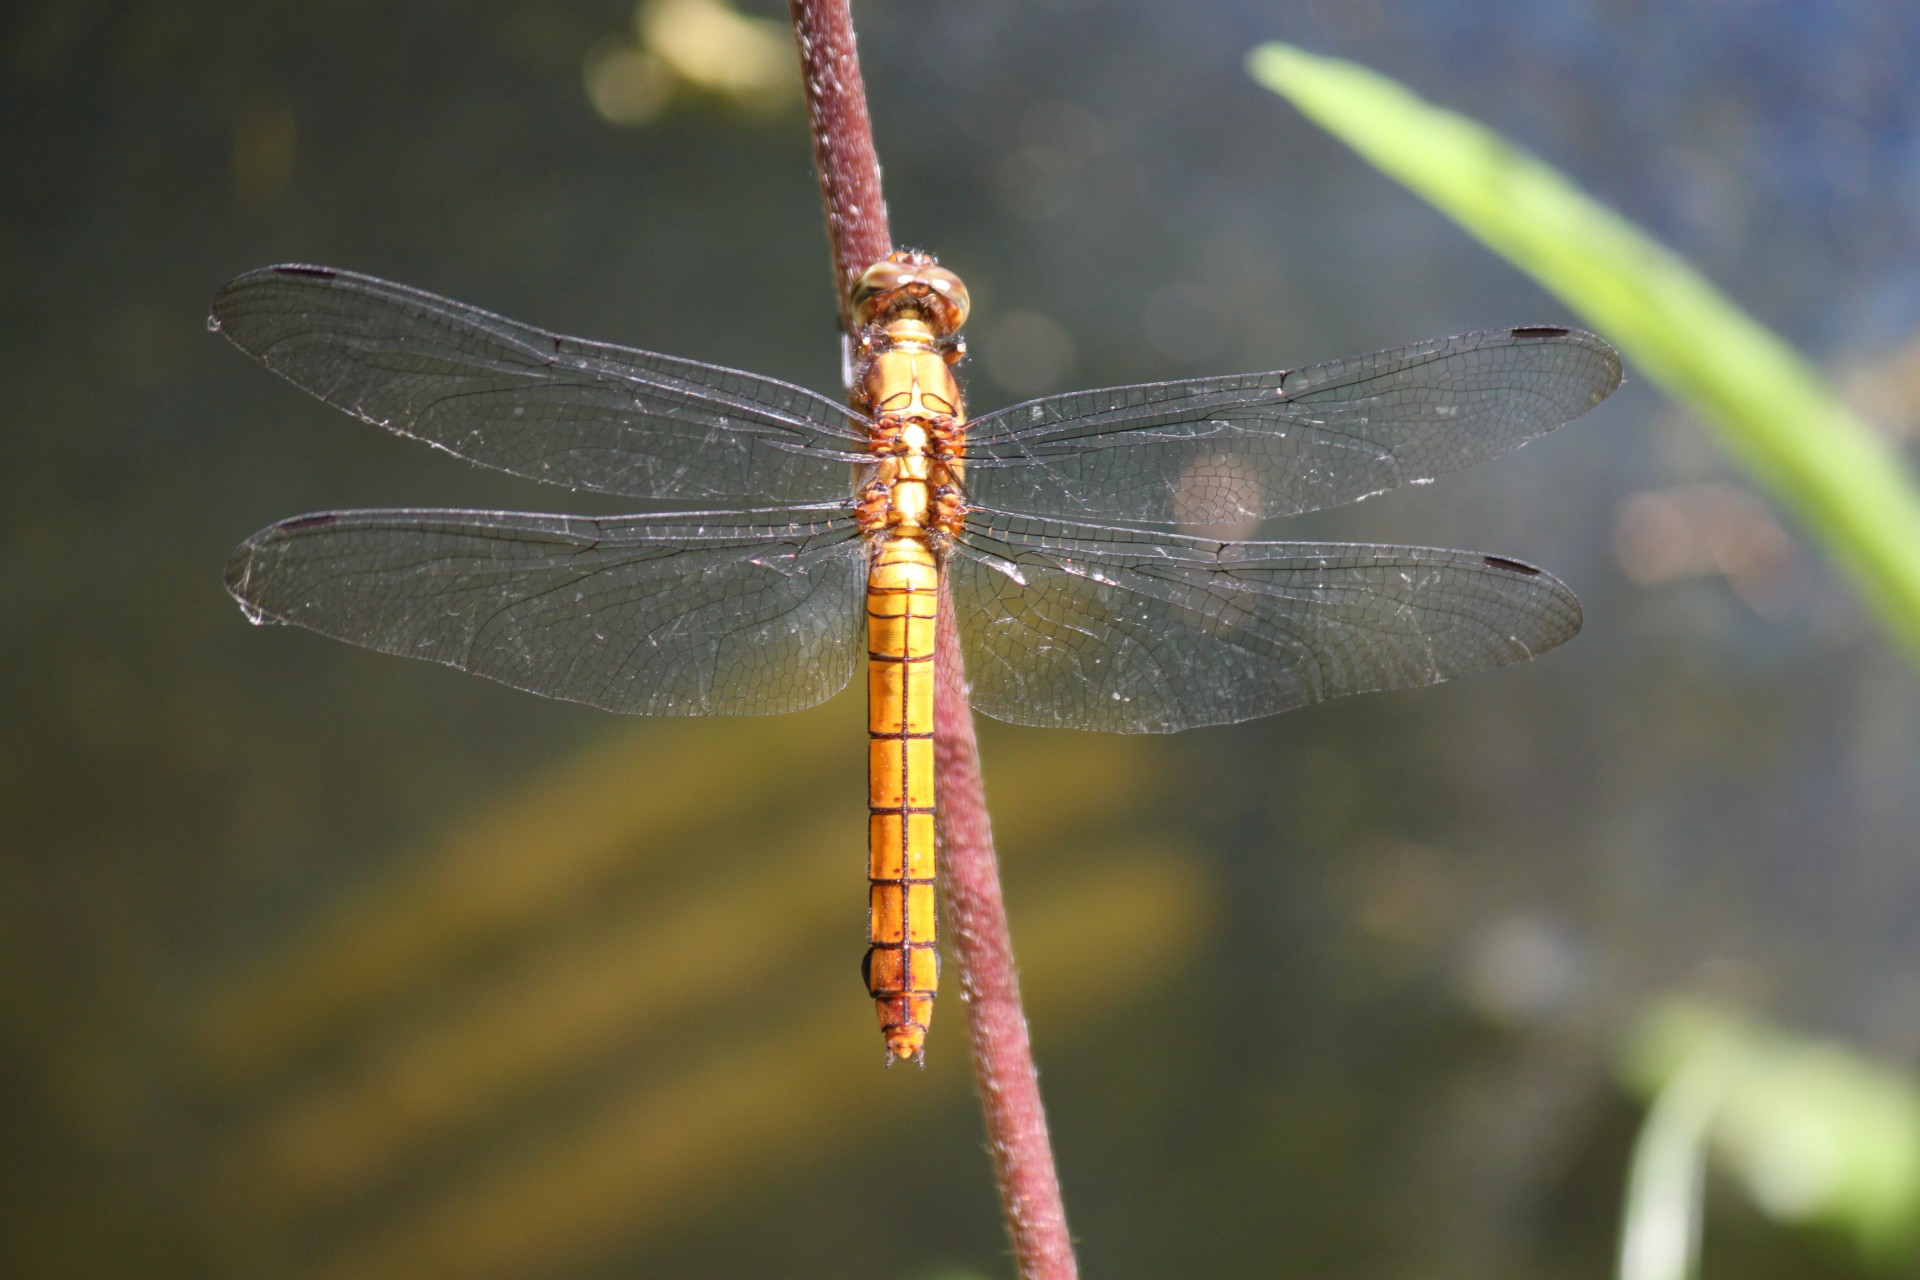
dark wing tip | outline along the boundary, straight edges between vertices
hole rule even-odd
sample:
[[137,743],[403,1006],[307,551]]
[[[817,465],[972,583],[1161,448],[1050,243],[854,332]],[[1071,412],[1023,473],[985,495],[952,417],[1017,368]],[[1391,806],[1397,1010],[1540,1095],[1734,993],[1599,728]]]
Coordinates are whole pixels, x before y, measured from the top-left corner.
[[1583,348],[1599,358],[1605,371],[1605,376],[1593,385],[1589,408],[1598,404],[1621,385],[1623,374],[1622,361],[1616,349],[1603,339],[1588,331],[1567,326],[1551,325],[1512,326],[1507,332],[1516,340],[1560,343]]
[[261,282],[278,278],[293,277],[325,282],[331,282],[343,274],[336,269],[312,264],[288,263],[256,268],[234,277],[224,284],[215,295],[208,320],[208,329],[213,332],[221,332],[233,300]]
[[[1559,617],[1553,624],[1521,641],[1527,657],[1537,656],[1570,640],[1580,632],[1584,622],[1583,611],[1576,593],[1556,576],[1532,564],[1501,555],[1479,554],[1480,567],[1495,573],[1529,581],[1527,590],[1541,593],[1555,603]],[[1548,612],[1534,612],[1532,617],[1543,623],[1548,621]]]
[[1541,577],[1543,571],[1536,567],[1517,560],[1495,555],[1482,555],[1482,561],[1487,567],[1530,577]]

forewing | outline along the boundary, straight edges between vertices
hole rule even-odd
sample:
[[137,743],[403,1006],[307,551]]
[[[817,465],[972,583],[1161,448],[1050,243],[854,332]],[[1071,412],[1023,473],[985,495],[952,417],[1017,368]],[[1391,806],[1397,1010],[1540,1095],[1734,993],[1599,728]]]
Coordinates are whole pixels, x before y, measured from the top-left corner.
[[1122,387],[1043,398],[987,415],[971,424],[966,452],[969,499],[988,508],[1051,517],[1188,525],[1228,524],[1336,506],[1406,484],[1421,483],[1509,451],[1596,405],[1620,383],[1620,359],[1608,344],[1589,333],[1552,326],[1475,332],[1289,371]]
[[735,370],[548,333],[436,295],[362,275],[321,267],[277,266],[250,271],[227,284],[215,298],[209,325],[276,372],[325,401],[378,426],[428,442],[478,464],[567,487],[673,501],[817,502],[843,498],[852,490],[851,464],[866,460],[863,433],[845,407],[806,389]]
[[1272,542],[1218,542],[1133,530],[1101,529],[995,517],[972,518],[947,559],[974,707],[995,718],[1028,725],[1126,732],[1165,732],[1255,718],[1346,694],[1422,686],[1528,658],[1571,639],[1582,622],[1577,598],[1552,575],[1506,558],[1416,547]]
[[674,715],[777,713],[812,706],[845,686],[857,656],[866,557],[862,540],[842,506],[827,509],[611,518],[442,510],[347,511],[294,518],[265,528],[236,549],[226,584],[255,622],[297,625],[371,649],[444,663],[532,692],[624,713]]

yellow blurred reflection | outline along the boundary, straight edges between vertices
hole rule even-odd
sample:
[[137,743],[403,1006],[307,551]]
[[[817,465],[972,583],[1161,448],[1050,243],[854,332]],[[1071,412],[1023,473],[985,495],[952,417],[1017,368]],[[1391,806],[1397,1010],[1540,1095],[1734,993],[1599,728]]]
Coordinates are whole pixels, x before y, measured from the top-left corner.
[[697,93],[752,111],[774,111],[799,101],[799,80],[790,31],[786,24],[742,15],[721,0],[646,0],[634,11],[635,42],[608,41],[587,56],[583,74],[588,98],[602,117],[615,124],[637,125],[655,117],[679,93]]
[[779,764],[781,789],[803,794],[865,766],[857,705],[840,698],[830,714],[768,719],[744,734],[739,723],[692,720],[663,733],[653,726],[618,735],[453,829],[292,942],[282,954],[264,960],[211,1002],[199,1036],[208,1071],[223,1083],[240,1083],[279,1068],[348,1019],[401,988],[423,986],[497,937],[578,905],[607,878],[629,870],[692,831],[713,830],[716,808],[735,820],[776,803],[770,788],[743,785],[736,762],[743,752]]
[[297,154],[298,128],[292,104],[282,96],[255,96],[235,106],[232,119],[232,184],[237,199],[246,206],[265,205],[283,194],[293,178]]
[[[808,1018],[778,1018],[749,1039],[737,1023],[705,1038],[683,1070],[608,1100],[576,1127],[531,1150],[510,1156],[315,1273],[330,1280],[516,1276],[602,1255],[722,1196],[735,1179],[785,1166],[827,1147],[856,1145],[931,1104],[928,1089],[873,1087],[880,1068],[864,1025],[828,1006],[854,996],[841,964],[804,981],[818,996],[804,1003],[828,1010]],[[1206,882],[1190,862],[1161,849],[1116,852],[1105,875],[1059,889],[1031,908],[1020,938],[1036,1019],[1072,1025],[1098,1015],[1168,971],[1189,953],[1206,917]],[[932,1046],[946,1060],[933,1081],[949,1089],[962,1087],[961,1043]]]
[[[208,1089],[244,1101],[216,1155],[207,1205],[226,1224],[247,1223],[246,1266],[356,1277],[506,1276],[607,1255],[720,1200],[734,1182],[850,1148],[951,1098],[966,1082],[961,1003],[951,999],[926,1072],[886,1071],[857,974],[865,903],[859,700],[848,698],[813,713],[765,721],[697,721],[625,730],[425,844],[208,999],[198,1043]],[[1203,936],[1211,892],[1196,862],[1141,829],[1155,797],[1154,744],[1124,737],[1020,733],[990,747],[987,778],[1003,849],[1046,861],[1012,888],[1016,936],[1044,1044],[1058,1040],[1177,972]]]

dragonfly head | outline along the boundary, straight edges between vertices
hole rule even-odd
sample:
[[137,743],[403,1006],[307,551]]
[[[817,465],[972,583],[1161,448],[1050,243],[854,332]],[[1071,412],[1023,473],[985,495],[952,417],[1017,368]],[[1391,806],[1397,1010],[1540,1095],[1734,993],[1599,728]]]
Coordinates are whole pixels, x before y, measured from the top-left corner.
[[855,322],[863,327],[886,321],[902,311],[917,311],[940,339],[952,336],[965,324],[970,306],[967,289],[956,274],[938,266],[930,255],[909,251],[895,253],[865,270],[850,291],[850,304]]

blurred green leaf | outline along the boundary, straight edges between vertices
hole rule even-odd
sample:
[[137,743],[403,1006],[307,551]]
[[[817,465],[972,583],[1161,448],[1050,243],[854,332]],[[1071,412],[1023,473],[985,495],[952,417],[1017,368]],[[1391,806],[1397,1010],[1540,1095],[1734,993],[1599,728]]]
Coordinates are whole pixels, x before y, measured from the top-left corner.
[[1653,1097],[1636,1142],[1629,1171],[1621,1230],[1619,1280],[1687,1280],[1697,1274],[1707,1142],[1723,1084],[1714,1063],[1701,1057],[1667,1078]]
[[1713,1150],[1768,1214],[1781,1221],[1832,1228],[1852,1240],[1866,1260],[1881,1266],[1909,1263],[1920,1249],[1920,1083],[1838,1043],[1790,1034],[1727,1010],[1695,1001],[1675,999],[1655,1006],[1628,1041],[1617,1066],[1627,1087],[1650,1100],[1664,1099],[1682,1086],[1691,1097],[1711,1099],[1705,1135]]
[[1434,108],[1395,82],[1360,66],[1267,43],[1249,55],[1249,72],[1386,173],[1405,184],[1569,304],[1622,349],[1636,368],[1706,420],[1745,467],[1799,516],[1855,580],[1896,636],[1920,659],[1920,501],[1897,453],[1827,390],[1817,372],[1785,342],[1749,317],[1685,262],[1625,220],[1589,199],[1559,173],[1468,118]]

